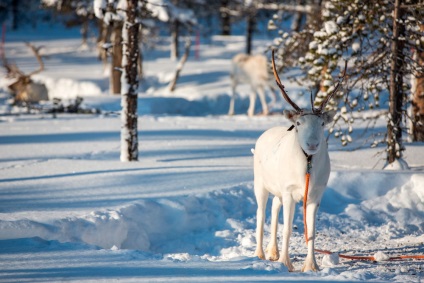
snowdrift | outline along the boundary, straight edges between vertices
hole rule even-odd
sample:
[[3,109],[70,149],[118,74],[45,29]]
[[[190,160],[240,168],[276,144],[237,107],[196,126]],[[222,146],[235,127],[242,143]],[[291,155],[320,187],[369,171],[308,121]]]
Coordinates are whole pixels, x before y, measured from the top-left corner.
[[[0,239],[28,238],[37,237],[44,239],[93,245],[106,249],[133,249],[155,254],[185,253],[200,256],[206,254],[223,259],[242,256],[252,256],[254,249],[254,237],[256,205],[252,185],[248,185],[210,193],[166,198],[155,198],[137,201],[118,208],[92,212],[82,217],[75,217],[43,222],[30,220],[0,221]],[[410,173],[398,174],[382,172],[369,173],[365,181],[362,173],[348,172],[336,172],[331,174],[329,188],[324,195],[319,214],[318,230],[337,238],[346,230],[360,238],[379,241],[411,235],[420,236],[424,231],[424,175]],[[301,210],[299,206],[295,220],[298,230],[295,234],[301,241],[303,228]],[[347,236],[346,245],[353,239]],[[386,233],[380,234],[381,229],[387,229]],[[338,246],[337,251],[348,246]]]

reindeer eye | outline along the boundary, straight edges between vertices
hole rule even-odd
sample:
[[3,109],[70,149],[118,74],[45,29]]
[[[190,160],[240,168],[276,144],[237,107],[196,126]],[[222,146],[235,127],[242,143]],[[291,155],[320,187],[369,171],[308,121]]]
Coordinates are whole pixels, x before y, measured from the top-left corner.
[[322,126],[324,126],[324,124],[326,123],[322,122]]
[[297,126],[300,126],[302,124],[300,122],[296,122]]

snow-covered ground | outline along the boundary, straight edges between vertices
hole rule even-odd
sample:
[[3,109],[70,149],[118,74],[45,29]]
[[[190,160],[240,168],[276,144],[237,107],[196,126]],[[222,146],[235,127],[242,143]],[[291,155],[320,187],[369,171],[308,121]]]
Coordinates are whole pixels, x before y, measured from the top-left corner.
[[[86,107],[96,107],[109,112],[97,115],[59,114],[56,119],[49,114],[20,114],[6,105],[5,79],[1,77],[0,159],[0,282],[43,282],[48,281],[111,282],[172,281],[177,282],[298,281],[325,282],[365,281],[424,282],[423,262],[410,260],[400,261],[363,262],[343,260],[336,264],[318,255],[321,271],[314,273],[289,272],[279,263],[259,260],[253,256],[256,206],[253,193],[252,147],[262,132],[276,125],[290,125],[281,115],[249,118],[243,114],[247,109],[247,87],[240,87],[242,98],[238,100],[237,115],[233,117],[226,116],[229,99],[229,59],[244,48],[243,37],[214,37],[201,45],[199,61],[191,57],[184,69],[176,92],[172,95],[166,91],[166,84],[177,63],[168,59],[166,42],[159,42],[156,50],[145,50],[145,75],[139,101],[140,162],[124,163],[119,161],[120,117],[112,112],[120,109],[120,98],[108,95],[108,81],[93,49],[79,49],[79,38],[77,32],[53,28],[7,34],[6,55],[26,71],[34,70],[38,64],[21,41],[29,40],[36,45],[45,45],[46,70],[36,78],[46,83],[52,97],[70,99],[83,95]],[[367,126],[358,123],[355,127],[354,144],[349,148],[343,148],[337,140],[330,138],[329,143],[332,171],[318,216],[317,248],[348,254],[367,255],[383,252],[391,256],[403,254],[424,254],[424,144],[406,144],[405,158],[412,170],[406,171],[386,171],[381,169],[384,164],[384,147],[351,149],[364,143],[360,129]],[[303,236],[301,204],[296,208],[295,225],[290,251],[296,269],[300,271],[306,252]],[[254,41],[258,51],[265,47],[267,39]],[[306,107],[308,99],[296,97],[298,103]],[[287,82],[289,93],[296,93],[295,86]],[[377,122],[377,130],[385,127],[384,119]],[[269,236],[269,220],[266,226],[266,240]],[[281,100],[274,109],[281,109]]]

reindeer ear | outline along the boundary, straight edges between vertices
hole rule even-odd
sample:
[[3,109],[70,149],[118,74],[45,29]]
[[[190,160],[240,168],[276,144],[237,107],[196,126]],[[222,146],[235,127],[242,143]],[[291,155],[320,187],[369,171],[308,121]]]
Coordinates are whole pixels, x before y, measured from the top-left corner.
[[336,113],[335,109],[330,111],[324,112],[321,117],[322,117],[326,125],[327,124],[328,124],[332,122],[334,117]]
[[297,111],[291,110],[284,110],[283,112],[284,116],[292,122],[294,123],[298,118],[300,115]]

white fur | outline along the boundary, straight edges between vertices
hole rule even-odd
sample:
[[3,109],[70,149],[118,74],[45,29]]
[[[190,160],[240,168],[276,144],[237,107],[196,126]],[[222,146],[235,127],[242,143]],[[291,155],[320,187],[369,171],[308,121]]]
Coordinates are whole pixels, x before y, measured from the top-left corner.
[[[265,89],[269,88],[273,94],[275,92],[270,84],[270,76],[268,72],[267,58],[263,55],[258,55],[238,54],[233,57],[232,62],[231,82],[232,92],[228,114],[230,115],[234,115],[234,106],[236,94],[236,88],[238,84],[245,83],[251,85],[250,102],[248,112],[249,117],[254,115],[256,97],[256,93],[258,93],[262,107],[263,113],[264,115],[268,115],[269,111],[265,95]],[[275,100],[274,95],[272,100]]]
[[[335,112],[327,112],[317,116],[311,112],[304,112],[300,114],[293,111],[285,111],[285,116],[291,120],[296,127],[289,132],[286,127],[274,127],[262,134],[256,143],[254,153],[254,189],[257,202],[257,229],[256,233],[257,245],[255,255],[262,259],[266,259],[263,249],[263,231],[265,216],[265,209],[269,193],[274,195],[272,207],[271,232],[271,240],[267,248],[268,258],[272,260],[278,260],[286,265],[290,272],[294,270],[288,253],[289,239],[291,234],[295,208],[295,203],[303,200],[305,187],[305,178],[307,166],[307,159],[302,149],[309,155],[313,155],[306,215],[308,230],[308,253],[302,271],[319,270],[314,254],[315,232],[315,221],[318,208],[330,174],[330,162],[323,128],[333,119]],[[278,253],[277,238],[278,215],[282,204],[284,209],[284,221],[282,251]]]

